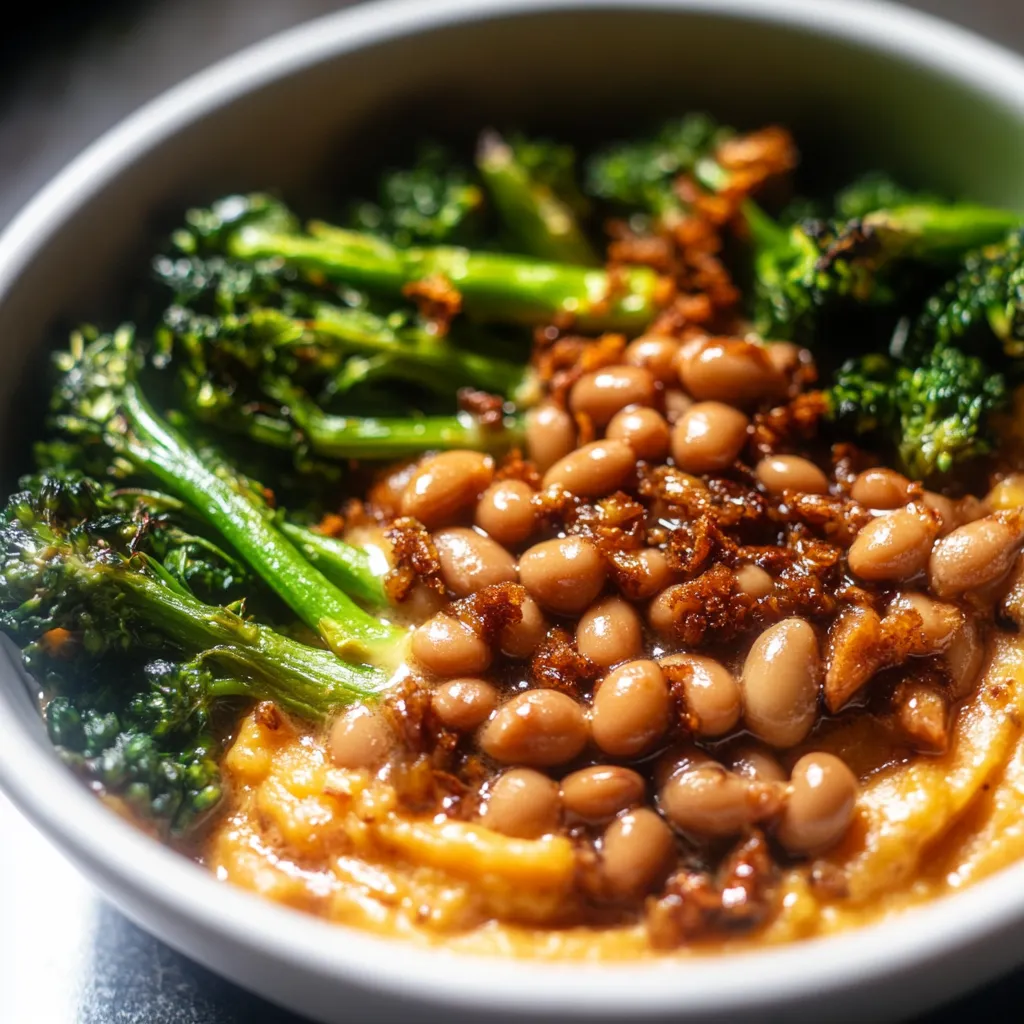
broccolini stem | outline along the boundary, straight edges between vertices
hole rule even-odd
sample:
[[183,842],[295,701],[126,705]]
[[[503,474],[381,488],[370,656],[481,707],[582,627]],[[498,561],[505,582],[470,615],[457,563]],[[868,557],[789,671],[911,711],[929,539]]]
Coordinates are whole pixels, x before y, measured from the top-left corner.
[[349,417],[327,414],[299,389],[282,379],[265,382],[267,393],[282,405],[287,413],[303,431],[312,450],[325,457],[368,459],[390,459],[430,450],[463,448],[493,452],[505,451],[522,442],[522,423],[519,417],[507,417],[505,425],[492,429],[482,426],[468,417],[436,416],[389,418]]
[[649,267],[625,268],[614,281],[604,270],[539,261],[523,257],[444,246],[401,249],[372,236],[315,222],[309,225],[310,236],[288,232],[251,220],[227,237],[228,252],[239,259],[279,258],[306,271],[318,273],[331,280],[399,296],[406,285],[437,275],[443,276],[461,293],[465,313],[477,319],[536,325],[567,317],[580,329],[639,331],[656,313],[660,279]]
[[533,179],[527,168],[518,160],[512,147],[495,132],[486,132],[481,138],[477,154],[477,166],[506,229],[525,252],[538,258],[563,263],[597,267],[601,262],[582,230],[572,209],[546,185]]
[[[67,570],[79,574],[87,586],[101,586],[104,579],[123,592],[133,614],[146,621],[176,643],[202,652],[201,658],[240,670],[248,679],[222,686],[220,695],[242,696],[272,699],[294,713],[311,720],[321,720],[334,708],[356,700],[372,698],[388,681],[384,673],[377,669],[347,664],[330,652],[297,642],[255,622],[245,620],[227,609],[205,604],[180,588],[173,588],[126,563],[79,563],[73,556],[68,559]],[[97,571],[102,572],[99,579],[89,578]]]
[[329,579],[349,594],[376,607],[385,607],[389,603],[383,584],[382,576],[374,569],[371,557],[367,551],[338,539],[320,534],[282,518],[278,522],[279,529],[303,554],[307,559]]
[[448,391],[461,386],[470,386],[520,401],[528,391],[529,371],[519,364],[460,348],[449,341],[416,327],[394,328],[384,319],[365,310],[349,309],[322,303],[317,305],[307,325],[322,345],[335,341],[342,350],[370,355],[386,356],[409,366],[411,380],[420,368],[435,371],[439,380],[445,380]]
[[869,213],[860,220],[860,232],[876,237],[887,254],[911,259],[938,260],[959,257],[966,250],[1000,240],[1013,228],[1021,225],[1023,218],[1018,212],[965,203],[946,204],[934,203],[908,205]]

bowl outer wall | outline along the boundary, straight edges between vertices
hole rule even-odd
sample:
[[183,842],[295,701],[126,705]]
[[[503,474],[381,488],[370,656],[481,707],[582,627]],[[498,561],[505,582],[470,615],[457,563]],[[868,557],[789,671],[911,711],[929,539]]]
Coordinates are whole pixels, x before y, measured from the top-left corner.
[[[233,188],[279,184],[287,191],[337,165],[326,140],[373,137],[378,115],[423,88],[437,96],[429,115],[439,121],[473,118],[467,107],[507,116],[544,114],[596,124],[624,107],[676,110],[704,104],[749,120],[775,118],[848,137],[854,150],[933,185],[1024,207],[1024,69],[1018,59],[951,26],[890,5],[806,0],[645,0],[636,3],[511,0],[492,2],[374,3],[286,32],[187,81],[108,133],[39,194],[0,239],[0,407],[31,420],[18,385],[47,328],[73,311],[104,311],[103,297],[145,253],[137,237],[156,211]],[[395,945],[293,913],[218,883],[203,871],[145,838],[105,810],[57,763],[15,669],[0,671],[0,712],[9,732],[0,748],[0,781],[17,804],[131,917],[186,953],[268,997],[324,1020],[447,1020],[544,1018],[726,1020],[893,1017],[941,1000],[1024,959],[1024,866],[1014,867],[960,895],[845,936],[753,954],[596,968],[461,958]],[[1,445],[0,477],[11,472],[9,452],[22,419],[11,417]],[[726,40],[745,58],[724,57]]]

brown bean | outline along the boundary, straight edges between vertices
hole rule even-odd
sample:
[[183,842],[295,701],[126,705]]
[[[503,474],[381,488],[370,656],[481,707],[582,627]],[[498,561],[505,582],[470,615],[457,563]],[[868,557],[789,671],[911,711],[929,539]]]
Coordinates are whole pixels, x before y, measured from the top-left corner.
[[1019,513],[1013,511],[996,513],[959,527],[935,543],[928,565],[929,583],[933,592],[940,597],[950,597],[994,583],[1009,572],[1024,536]]
[[658,808],[674,824],[685,831],[713,837],[733,835],[777,812],[782,799],[782,791],[778,783],[746,779],[695,751],[662,783],[658,796]]
[[787,776],[779,762],[765,750],[753,744],[743,744],[731,752],[730,758],[731,770],[745,779],[770,782],[787,782]]
[[670,388],[665,389],[662,400],[666,420],[672,426],[687,412],[695,405],[694,399],[679,388]]
[[639,616],[631,604],[618,597],[608,597],[594,604],[584,612],[577,625],[576,636],[579,653],[601,667],[606,669],[620,662],[640,655],[642,648],[642,629]]
[[490,484],[494,471],[494,463],[492,457],[471,451],[456,450],[444,452],[424,460],[410,480],[402,496],[401,511],[403,515],[415,517],[429,529],[435,529],[456,520],[474,504],[483,490]]
[[692,473],[709,473],[725,469],[732,465],[745,445],[749,420],[742,412],[718,402],[698,402],[679,418],[672,431],[672,453],[674,461],[682,470]]
[[645,787],[644,779],[635,771],[615,765],[597,765],[578,770],[562,779],[561,788],[562,801],[566,811],[587,822],[598,822],[609,819],[621,811],[639,804],[643,798]]
[[674,362],[679,350],[679,343],[671,337],[653,335],[645,335],[637,338],[627,346],[623,358],[627,365],[646,369],[656,381],[666,384],[673,383],[677,376]]
[[377,768],[387,760],[395,744],[395,735],[382,714],[364,705],[360,705],[347,710],[331,725],[329,746],[332,760],[339,767],[351,769]]
[[960,699],[972,691],[981,672],[984,662],[984,647],[979,626],[974,618],[965,615],[962,623],[954,632],[942,656],[950,682],[950,695],[955,699]]
[[669,870],[674,849],[674,838],[671,831],[658,814],[646,808],[639,808],[622,815],[610,824],[605,831],[602,841],[601,876],[606,894],[617,899],[636,899],[652,889]]
[[632,600],[646,600],[666,587],[670,583],[672,576],[666,555],[658,548],[647,548],[639,551],[631,561],[628,573],[619,579],[620,587],[625,596]]
[[771,593],[774,588],[774,582],[772,578],[765,570],[754,564],[746,564],[736,569],[735,574],[737,586],[740,592],[756,599],[764,597]]
[[890,602],[887,612],[912,611],[921,617],[921,629],[933,650],[937,651],[945,648],[964,620],[964,613],[954,605],[937,601],[919,592],[903,591],[897,593]]
[[446,677],[470,675],[484,671],[491,663],[491,652],[487,645],[468,625],[442,612],[426,622],[414,631],[411,643],[411,651],[415,659],[428,671]]
[[650,461],[663,461],[669,452],[671,433],[668,423],[657,411],[649,408],[629,408],[621,411],[614,416],[608,426],[606,436],[613,439],[625,441],[632,449],[638,458]]
[[674,584],[661,591],[651,602],[648,608],[648,622],[652,630],[661,636],[671,638],[675,631],[677,614],[676,607],[678,599],[685,596],[686,592],[682,584]]
[[495,541],[478,533],[471,528],[454,527],[434,533],[433,539],[438,555],[442,578],[446,586],[459,598],[466,597],[486,586],[516,581],[517,576],[514,558],[505,548]]
[[663,672],[654,661],[636,659],[613,670],[600,682],[594,693],[591,717],[591,727],[594,741],[604,751],[615,756],[632,756],[647,750],[666,730],[669,724],[670,700],[667,684]]
[[1024,507],[1024,473],[1010,473],[994,485],[987,494],[985,501],[988,511],[1009,510]]
[[906,580],[922,571],[928,563],[932,543],[938,532],[939,524],[936,516],[928,510],[914,506],[909,506],[882,515],[872,520],[859,531],[848,551],[848,562],[851,571],[862,579],[874,582]]
[[486,827],[508,836],[524,839],[536,839],[557,829],[560,815],[559,786],[545,775],[528,768],[516,768],[505,772],[490,785],[481,815],[481,822]]
[[531,657],[546,636],[548,624],[538,604],[528,595],[520,606],[522,615],[519,622],[506,626],[500,635],[500,644],[502,652],[510,657],[522,659]]
[[511,479],[494,483],[483,494],[476,508],[474,523],[496,542],[507,547],[513,547],[523,542],[534,532],[536,525],[536,512],[532,504],[534,490],[523,481]]
[[792,854],[813,855],[824,851],[833,846],[843,837],[853,818],[859,786],[856,778],[844,762],[833,755],[825,753],[811,753],[800,758],[793,767],[789,794],[776,833],[781,844]]
[[520,558],[520,578],[523,585],[541,607],[561,614],[579,614],[592,603],[603,587],[606,574],[605,564],[597,548],[587,540],[577,537],[567,537],[543,542],[528,549]]
[[434,713],[444,726],[460,731],[468,731],[474,729],[487,719],[499,703],[499,691],[490,683],[482,679],[470,677],[452,679],[438,685],[432,693],[431,705]]
[[827,477],[812,461],[796,456],[784,455],[776,455],[763,458],[755,467],[755,475],[766,491],[770,494],[779,496],[788,491],[792,491],[809,494],[828,494],[829,484]]
[[829,627],[826,650],[826,668],[823,691],[826,706],[830,712],[835,713],[842,709],[854,696],[886,663],[892,645],[885,642],[882,619],[872,607],[865,605],[849,605],[842,610]]
[[526,413],[525,426],[525,439],[527,452],[539,472],[543,473],[553,465],[570,453],[576,446],[577,435],[576,426],[572,416],[563,409],[551,403],[544,403]]
[[620,488],[634,472],[637,458],[631,447],[624,441],[613,439],[592,442],[577,449],[554,464],[544,475],[543,484],[545,488],[555,486],[581,497],[599,497],[604,496]]
[[854,481],[850,493],[852,499],[869,508],[880,510],[890,510],[905,507],[913,498],[913,486],[910,480],[896,471],[886,468],[871,468],[858,474]]
[[972,521],[984,515],[984,511],[978,510],[975,515],[962,508],[971,499],[969,495],[959,503],[955,503],[945,496],[933,491],[924,491],[921,500],[922,504],[933,511],[938,516],[940,523],[939,536],[945,536],[954,529],[966,522]]
[[549,689],[533,689],[516,695],[503,705],[478,733],[478,744],[483,752],[498,762],[543,767],[561,764],[572,760],[583,750],[588,738],[587,722],[582,707],[568,695]]
[[808,350],[790,342],[771,340],[766,340],[762,345],[769,359],[776,370],[784,379],[792,378],[804,363],[809,364],[813,362]]
[[681,652],[661,658],[659,664],[672,683],[680,686],[683,694],[685,716],[694,733],[701,736],[719,736],[731,731],[739,720],[742,709],[742,699],[739,685],[733,674],[723,665],[711,657]]
[[785,381],[763,347],[741,339],[729,338],[709,338],[695,345],[684,345],[677,360],[680,381],[687,392],[699,401],[725,402],[742,406],[756,403],[768,397],[779,397],[785,392]]
[[820,686],[821,664],[816,635],[809,623],[799,618],[789,618],[769,627],[756,640],[746,658],[741,679],[746,724],[753,734],[771,746],[784,748],[794,746],[805,738],[815,721]]
[[655,384],[653,376],[647,369],[620,364],[583,374],[572,387],[569,398],[569,405],[572,412],[587,416],[597,428],[607,425],[618,412],[628,406],[651,406],[655,397]]

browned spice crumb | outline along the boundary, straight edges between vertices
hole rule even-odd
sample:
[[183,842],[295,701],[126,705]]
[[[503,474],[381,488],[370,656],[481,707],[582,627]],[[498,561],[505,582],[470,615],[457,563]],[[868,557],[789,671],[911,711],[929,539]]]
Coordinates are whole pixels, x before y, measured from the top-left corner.
[[522,618],[521,607],[527,595],[524,586],[511,583],[500,583],[484,587],[470,596],[454,602],[448,607],[447,612],[471,627],[488,645],[493,645],[506,627],[518,623]]
[[574,637],[564,629],[554,626],[534,654],[530,664],[529,675],[532,686],[558,690],[577,698],[589,690],[602,674],[600,667],[578,652]]
[[500,395],[496,395],[477,389],[466,387],[459,390],[457,394],[457,403],[460,410],[473,416],[482,427],[493,429],[502,427],[504,420],[504,400]]
[[429,532],[417,519],[404,517],[393,521],[386,531],[386,536],[392,547],[394,566],[386,576],[384,584],[389,600],[394,604],[404,600],[418,581],[443,595],[445,589],[440,573],[440,563],[437,551]]
[[439,336],[446,335],[454,318],[462,309],[462,295],[445,276],[440,274],[434,274],[422,279],[406,284],[402,290],[403,294],[415,302],[422,316],[431,323]]

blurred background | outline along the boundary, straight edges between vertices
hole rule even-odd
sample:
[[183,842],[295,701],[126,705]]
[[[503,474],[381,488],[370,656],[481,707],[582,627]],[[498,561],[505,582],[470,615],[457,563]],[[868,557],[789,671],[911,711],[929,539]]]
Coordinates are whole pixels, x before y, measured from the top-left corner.
[[[0,227],[52,175],[80,150],[133,109],[190,74],[244,46],[305,20],[352,4],[339,0],[110,0],[88,3],[53,0],[6,14],[0,37]],[[12,1024],[302,1024],[298,1020],[229,985],[150,938],[93,895],[91,888],[26,824],[0,794],[0,1022]],[[907,4],[959,23],[1024,53],[1024,0],[907,0]],[[1024,1000],[1024,970],[916,1024],[950,1024],[966,1020],[1019,1021]]]

